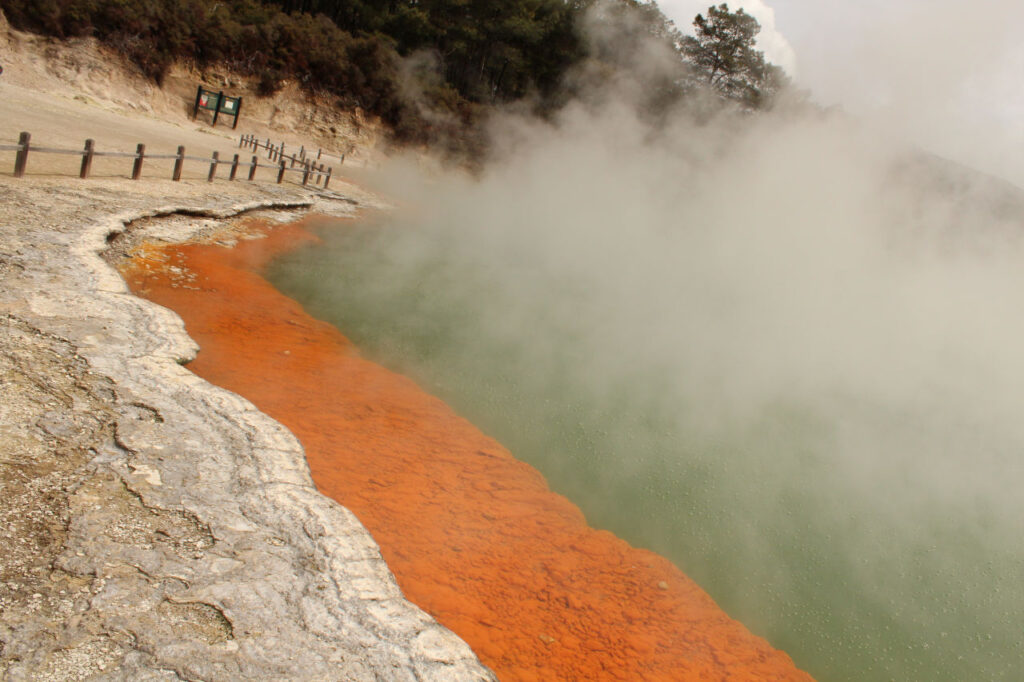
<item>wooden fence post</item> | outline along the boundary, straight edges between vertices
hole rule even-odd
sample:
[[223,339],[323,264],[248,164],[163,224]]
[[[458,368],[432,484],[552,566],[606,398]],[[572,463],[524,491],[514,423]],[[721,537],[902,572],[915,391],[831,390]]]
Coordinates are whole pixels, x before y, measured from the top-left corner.
[[253,181],[258,165],[258,157],[253,154],[248,176],[248,180]]
[[232,127],[232,129],[236,129],[239,120],[242,103],[242,97],[238,97],[236,102],[236,106],[234,120]]
[[239,154],[234,154],[230,172],[229,180],[235,180],[238,167],[239,163]]
[[21,132],[19,138],[19,148],[16,155],[14,173],[14,177],[19,178],[23,177],[25,172],[31,136],[29,132]]
[[270,138],[267,138],[266,146],[268,159],[272,159],[272,150]]
[[318,161],[320,161],[322,153],[322,149],[318,149],[318,153],[316,159]]
[[135,159],[133,165],[131,179],[136,180],[140,179],[145,151],[145,144],[139,143],[137,147]]
[[316,166],[317,173],[316,176],[315,184],[320,185],[322,180],[323,174],[323,166],[324,165],[320,164]]
[[212,159],[208,176],[208,182],[212,182],[215,176],[217,168],[219,161],[219,151],[214,151],[212,155]]
[[180,181],[181,178],[185,154],[185,148],[183,145],[177,147],[177,155],[175,161],[172,177],[172,181]]
[[327,189],[332,176],[332,167],[328,167],[327,172],[327,174],[324,181],[324,189]]
[[304,163],[303,177],[302,182],[303,186],[307,185],[310,173],[310,165],[308,161]]
[[91,171],[91,167],[94,153],[94,148],[95,144],[93,139],[87,139],[85,142],[80,172],[80,178],[87,179]]
[[246,140],[246,136],[243,134],[244,135],[240,136],[239,148],[242,148],[244,145]]
[[285,173],[285,164],[283,158],[279,163],[279,169],[277,179],[277,183],[280,184],[283,182],[283,178]]

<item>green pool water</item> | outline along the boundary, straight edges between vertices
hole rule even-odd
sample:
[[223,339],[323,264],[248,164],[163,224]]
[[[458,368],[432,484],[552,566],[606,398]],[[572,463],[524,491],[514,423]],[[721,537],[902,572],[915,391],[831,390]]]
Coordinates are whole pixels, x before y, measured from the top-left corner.
[[[373,360],[411,377],[544,474],[552,487],[581,506],[590,524],[668,557],[706,589],[721,606],[820,680],[1024,680],[1024,551],[1018,492],[1021,441],[1005,430],[989,428],[984,415],[964,417],[958,403],[938,399],[944,387],[913,393],[858,390],[858,382],[808,386],[798,375],[775,376],[734,348],[747,348],[732,324],[708,341],[706,330],[730,304],[726,296],[676,293],[674,286],[698,287],[701,283],[659,280],[657,294],[641,285],[633,295],[619,295],[611,284],[621,275],[602,260],[599,274],[589,279],[571,261],[552,267],[521,243],[467,236],[466,226],[394,217],[361,224],[320,225],[323,243],[283,256],[268,271],[270,281],[316,316],[335,325]],[[738,393],[736,375],[761,377]],[[628,281],[647,282],[641,267]]]

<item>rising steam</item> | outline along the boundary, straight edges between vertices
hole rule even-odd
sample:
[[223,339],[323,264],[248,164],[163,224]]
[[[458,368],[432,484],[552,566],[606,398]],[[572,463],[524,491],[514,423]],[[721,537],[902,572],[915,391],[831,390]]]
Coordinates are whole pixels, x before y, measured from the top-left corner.
[[1012,679],[1023,656],[1019,617],[1024,608],[1024,465],[1024,242],[1021,238],[1024,202],[1018,189],[881,137],[844,118],[810,113],[723,117],[711,124],[680,116],[655,132],[631,107],[604,99],[601,106],[569,106],[554,123],[512,118],[496,123],[497,156],[479,177],[422,177],[396,165],[390,192],[411,208],[367,229],[327,232],[335,247],[279,266],[277,283],[383,357],[420,377],[548,476],[554,486],[583,507],[591,522],[672,557],[727,609],[822,679]]

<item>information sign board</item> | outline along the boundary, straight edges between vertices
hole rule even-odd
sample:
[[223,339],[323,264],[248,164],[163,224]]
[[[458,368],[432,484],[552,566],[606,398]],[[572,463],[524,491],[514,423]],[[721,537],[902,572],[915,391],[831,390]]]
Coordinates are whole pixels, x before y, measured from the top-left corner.
[[216,125],[220,113],[234,117],[233,128],[237,127],[242,101],[242,97],[232,97],[224,95],[223,91],[215,92],[198,86],[192,119],[196,118],[200,109],[208,110],[214,112],[212,124]]

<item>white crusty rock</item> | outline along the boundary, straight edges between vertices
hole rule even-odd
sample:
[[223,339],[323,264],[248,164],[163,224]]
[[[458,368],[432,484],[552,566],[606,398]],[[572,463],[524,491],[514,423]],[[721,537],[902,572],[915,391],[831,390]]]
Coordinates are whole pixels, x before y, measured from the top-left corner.
[[198,350],[175,314],[131,295],[115,270],[99,256],[113,237],[144,216],[192,216],[144,223],[163,239],[184,239],[218,219],[263,206],[351,213],[351,203],[339,194],[226,183],[137,183],[128,188],[124,182],[1,178],[0,183],[0,550],[0,676],[6,679],[217,680],[264,679],[325,680],[492,680],[493,676],[462,641],[404,598],[367,531],[350,512],[315,491],[300,444],[287,430],[240,397],[204,382],[181,365]]

